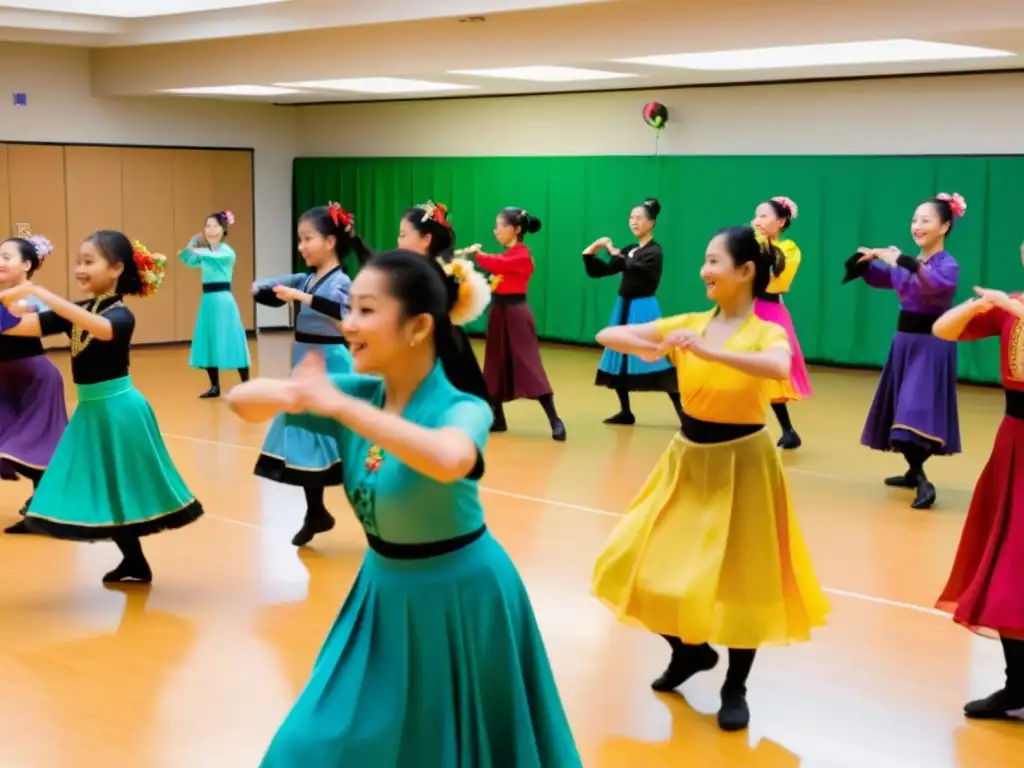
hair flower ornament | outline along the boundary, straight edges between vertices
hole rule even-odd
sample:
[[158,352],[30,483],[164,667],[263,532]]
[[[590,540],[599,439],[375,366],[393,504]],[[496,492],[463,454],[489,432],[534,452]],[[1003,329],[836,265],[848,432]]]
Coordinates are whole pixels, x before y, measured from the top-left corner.
[[958,193],[939,193],[935,198],[941,200],[949,204],[953,216],[957,219],[961,218],[965,215],[967,208],[967,203],[963,196]]
[[441,262],[442,267],[446,274],[458,284],[458,294],[449,312],[449,316],[453,324],[460,326],[473,322],[483,314],[491,300],[491,289],[487,278],[476,270],[472,262],[463,258],[454,258],[447,263]]
[[424,223],[431,220],[445,227],[450,228],[450,223],[448,217],[449,212],[447,206],[442,203],[436,203],[432,201],[428,201],[419,207],[424,211],[422,220]]
[[54,251],[53,245],[49,239],[41,235],[30,235],[26,239],[34,248],[40,262],[44,261],[46,257]]
[[234,225],[235,221],[235,217],[232,211],[228,210],[223,210],[221,214],[227,224],[230,226]]
[[785,196],[777,196],[772,198],[772,201],[782,206],[789,212],[791,221],[798,218],[798,206],[793,200]]
[[133,259],[138,270],[142,286],[138,294],[141,297],[150,297],[158,291],[165,277],[167,259],[163,254],[151,253],[140,241],[135,241],[133,245]]
[[353,218],[352,214],[344,210],[339,203],[332,201],[328,204],[327,209],[336,227],[343,229],[347,229],[353,224]]

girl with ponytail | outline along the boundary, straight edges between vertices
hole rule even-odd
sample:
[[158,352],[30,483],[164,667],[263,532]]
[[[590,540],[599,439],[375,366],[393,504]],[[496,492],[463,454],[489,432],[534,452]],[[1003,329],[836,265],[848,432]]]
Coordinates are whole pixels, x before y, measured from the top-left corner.
[[[525,589],[510,559],[485,526],[478,482],[485,472],[484,451],[493,417],[488,404],[455,388],[444,374],[453,351],[450,315],[480,303],[473,280],[460,283],[460,299],[451,307],[448,286],[433,262],[412,251],[393,251],[374,256],[357,275],[351,289],[351,308],[342,324],[357,373],[329,375],[319,354],[309,354],[288,380],[256,379],[229,392],[229,404],[247,421],[261,421],[283,413],[287,421],[335,439],[341,448],[344,488],[370,544],[358,576],[319,655],[311,680],[269,747],[260,768],[325,768],[341,764],[396,768],[418,765],[424,754],[458,768],[476,767],[480,755],[531,756],[531,764],[577,768],[581,765]],[[477,744],[460,758],[450,751],[468,733],[476,734]]]
[[[134,386],[129,375],[129,358],[136,317],[124,302],[125,296],[150,297],[161,287],[167,258],[131,241],[121,232],[102,230],[90,235],[80,246],[74,274],[81,289],[92,297],[76,304],[28,281],[0,293],[0,326],[7,335],[26,337],[66,334],[70,337],[71,367],[79,402],[27,509],[25,521],[29,530],[59,538],[81,541],[114,540],[123,555],[122,563],[103,578],[104,582],[150,582],[153,577],[139,538],[192,523],[204,513],[178,473],[162,440],[159,426],[147,400]],[[9,309],[32,296],[49,309],[24,315],[12,323]]]

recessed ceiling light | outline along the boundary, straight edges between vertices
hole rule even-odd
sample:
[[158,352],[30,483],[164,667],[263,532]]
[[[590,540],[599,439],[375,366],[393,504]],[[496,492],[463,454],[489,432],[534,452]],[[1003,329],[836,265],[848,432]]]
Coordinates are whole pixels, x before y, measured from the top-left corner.
[[618,62],[682,69],[703,70],[752,70],[885,63],[1010,57],[1016,54],[1000,50],[908,39],[889,40],[748,49],[640,57],[614,60]]
[[301,92],[295,89],[257,85],[233,85],[229,86],[218,86],[165,89],[161,92],[182,95],[204,95],[215,96],[219,95],[238,96],[271,96],[295,94]]
[[274,84],[283,87],[322,90],[382,94],[448,91],[477,89],[477,86],[387,77],[373,77],[369,78],[335,79]]
[[464,75],[503,79],[542,82],[568,82],[589,81],[637,77],[637,74],[556,66],[525,66],[491,69],[480,69],[452,70],[449,74]]

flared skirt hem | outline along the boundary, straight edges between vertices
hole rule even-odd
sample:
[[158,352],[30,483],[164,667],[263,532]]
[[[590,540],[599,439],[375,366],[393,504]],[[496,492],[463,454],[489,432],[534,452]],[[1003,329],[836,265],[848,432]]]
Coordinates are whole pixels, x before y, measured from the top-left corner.
[[254,475],[282,484],[303,487],[331,487],[343,485],[343,471],[341,459],[324,468],[304,468],[290,465],[282,458],[261,452],[254,469]]
[[55,538],[78,541],[100,541],[113,539],[120,536],[131,537],[143,537],[169,530],[180,529],[198,520],[205,513],[199,501],[194,499],[185,506],[177,510],[144,520],[115,524],[92,526],[80,525],[42,516],[32,511],[25,515],[25,523],[32,531]]

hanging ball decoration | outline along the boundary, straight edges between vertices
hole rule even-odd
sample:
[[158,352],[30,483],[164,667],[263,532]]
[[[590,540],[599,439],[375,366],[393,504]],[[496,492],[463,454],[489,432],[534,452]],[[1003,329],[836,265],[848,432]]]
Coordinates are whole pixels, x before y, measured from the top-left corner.
[[664,105],[658,102],[649,102],[644,106],[642,114],[645,122],[654,129],[659,131],[663,129],[668,121],[668,110]]

